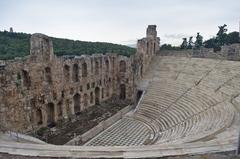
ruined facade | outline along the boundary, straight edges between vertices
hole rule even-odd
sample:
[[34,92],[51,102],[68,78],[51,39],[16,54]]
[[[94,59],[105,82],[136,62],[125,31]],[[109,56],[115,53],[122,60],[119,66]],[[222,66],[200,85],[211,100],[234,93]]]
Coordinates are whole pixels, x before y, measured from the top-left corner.
[[146,70],[152,58],[159,49],[159,37],[158,39],[155,25],[150,25],[147,29],[147,37],[138,41],[137,50],[136,54],[130,57],[121,56],[116,54],[96,54],[91,56],[57,57],[54,54],[52,42],[46,35],[40,34],[33,34],[31,38],[31,44],[30,55],[24,58],[5,61],[1,61],[0,66],[0,118],[0,123],[1,129],[27,132],[25,131],[35,130],[41,127],[50,125],[60,120],[68,119],[93,106],[114,96],[116,96],[123,100],[127,99],[134,100],[135,92],[135,84]]

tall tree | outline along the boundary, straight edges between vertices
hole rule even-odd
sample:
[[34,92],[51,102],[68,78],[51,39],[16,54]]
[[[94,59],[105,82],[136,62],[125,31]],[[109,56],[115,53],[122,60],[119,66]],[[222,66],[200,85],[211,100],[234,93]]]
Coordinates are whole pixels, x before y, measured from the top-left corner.
[[183,38],[183,41],[180,47],[182,48],[180,49],[187,49],[188,43],[187,42],[187,38]]
[[189,37],[188,46],[187,47],[188,49],[192,49],[193,45],[193,39],[192,41],[193,37],[191,37],[193,36]]
[[217,37],[216,38],[218,46],[222,46],[222,45],[226,44],[227,34],[226,35],[227,29],[226,30],[227,25],[225,24],[222,26],[218,26],[219,30],[217,34]]
[[196,48],[200,48],[203,44],[203,35],[202,37],[198,31],[196,38],[195,45]]

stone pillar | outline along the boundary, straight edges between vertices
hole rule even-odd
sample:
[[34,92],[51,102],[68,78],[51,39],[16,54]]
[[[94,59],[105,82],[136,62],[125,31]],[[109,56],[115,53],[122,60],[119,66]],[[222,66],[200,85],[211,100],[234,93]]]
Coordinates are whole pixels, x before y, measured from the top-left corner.
[[31,36],[30,45],[30,52],[31,58],[36,59],[36,60],[45,62],[52,60],[53,56],[53,46],[52,42],[49,38],[49,37],[43,34],[37,33],[36,33]]

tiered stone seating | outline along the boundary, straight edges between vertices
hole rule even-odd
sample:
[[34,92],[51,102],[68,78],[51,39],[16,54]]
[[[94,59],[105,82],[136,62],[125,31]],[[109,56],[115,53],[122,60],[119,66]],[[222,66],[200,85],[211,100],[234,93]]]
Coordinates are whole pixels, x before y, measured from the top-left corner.
[[97,137],[85,144],[87,146],[121,146],[138,145],[142,145],[145,141],[146,139],[150,138],[150,129],[141,122],[139,120],[135,120],[128,118],[124,118],[118,122],[102,133],[100,133]]
[[[240,93],[240,75],[237,75],[239,64],[235,64],[231,67],[231,62],[225,61],[206,59],[196,59],[169,57],[164,57],[161,61],[157,59],[152,63],[151,70],[146,72],[145,79],[149,80],[149,84],[141,102],[132,115],[125,118],[102,133],[86,145],[128,145],[159,144],[161,145],[175,143],[183,143],[199,141],[207,137],[212,136],[223,130],[231,124],[235,115],[235,109],[230,102],[231,98],[222,97],[222,93],[226,93],[230,96],[236,95],[236,93]],[[226,70],[233,68],[230,72]]]

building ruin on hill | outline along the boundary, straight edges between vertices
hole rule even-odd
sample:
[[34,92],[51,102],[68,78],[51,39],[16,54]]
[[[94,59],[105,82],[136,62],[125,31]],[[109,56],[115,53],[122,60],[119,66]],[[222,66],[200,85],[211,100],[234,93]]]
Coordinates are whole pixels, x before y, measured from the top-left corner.
[[110,98],[116,96],[123,100],[128,99],[134,101],[135,92],[135,84],[139,80],[149,64],[152,58],[159,50],[159,44],[160,40],[157,36],[156,25],[150,25],[147,29],[147,37],[138,41],[137,50],[136,54],[128,58],[117,54],[97,54],[90,56],[58,57],[54,55],[52,40],[48,36],[41,34],[32,34],[31,41],[30,55],[26,57],[13,60],[4,61],[0,66],[0,82],[1,86],[0,107],[0,122],[1,129],[24,132],[34,130],[48,125],[62,119],[70,118],[76,114],[85,110]]

